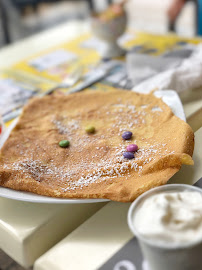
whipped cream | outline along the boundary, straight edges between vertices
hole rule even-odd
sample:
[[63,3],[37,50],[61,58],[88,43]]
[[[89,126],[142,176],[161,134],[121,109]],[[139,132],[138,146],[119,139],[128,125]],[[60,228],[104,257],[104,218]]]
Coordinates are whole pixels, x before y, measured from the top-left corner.
[[194,242],[202,238],[202,193],[193,191],[181,191],[177,192],[163,192],[153,195],[142,202],[137,208],[133,217],[133,223],[138,233],[147,239],[154,240],[155,242],[159,242],[165,245],[182,244]]

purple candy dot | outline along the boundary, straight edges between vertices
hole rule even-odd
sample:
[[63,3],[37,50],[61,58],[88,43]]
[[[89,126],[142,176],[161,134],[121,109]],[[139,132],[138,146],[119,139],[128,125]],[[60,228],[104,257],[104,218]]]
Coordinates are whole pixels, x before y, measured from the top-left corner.
[[127,140],[131,139],[132,135],[132,132],[131,131],[127,131],[122,134],[122,138],[125,140]]
[[130,152],[136,152],[138,150],[138,146],[135,144],[131,144],[127,146],[127,151]]
[[132,152],[124,152],[123,154],[124,158],[131,159],[135,158],[134,157],[134,153]]

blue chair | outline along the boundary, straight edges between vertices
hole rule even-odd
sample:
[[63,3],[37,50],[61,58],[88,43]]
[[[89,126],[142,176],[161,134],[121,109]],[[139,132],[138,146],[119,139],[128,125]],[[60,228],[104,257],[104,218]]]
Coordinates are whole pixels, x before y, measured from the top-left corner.
[[197,35],[202,36],[202,0],[198,0],[197,3]]

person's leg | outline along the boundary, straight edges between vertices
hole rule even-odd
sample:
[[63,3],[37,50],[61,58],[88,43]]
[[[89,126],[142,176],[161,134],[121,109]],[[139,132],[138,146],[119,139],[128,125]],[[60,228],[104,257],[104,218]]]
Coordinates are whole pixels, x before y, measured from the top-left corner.
[[6,0],[0,0],[0,16],[2,27],[4,37],[4,41],[6,45],[7,44],[11,42],[9,30],[8,21],[8,16],[7,11],[8,11],[6,7],[5,3],[4,1]]
[[90,10],[93,11],[94,11],[94,4],[93,0],[87,0],[87,1],[89,5]]
[[180,13],[186,2],[186,0],[173,0],[167,11],[167,14],[168,18],[171,23],[175,22]]

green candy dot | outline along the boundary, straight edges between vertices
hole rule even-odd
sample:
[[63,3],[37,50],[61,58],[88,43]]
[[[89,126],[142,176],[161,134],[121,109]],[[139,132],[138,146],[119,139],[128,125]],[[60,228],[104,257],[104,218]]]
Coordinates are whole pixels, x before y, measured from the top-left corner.
[[95,127],[93,126],[87,126],[86,128],[85,126],[85,131],[88,133],[94,133],[95,131]]
[[69,146],[70,142],[67,140],[62,140],[59,142],[59,146],[63,148],[65,148]]

